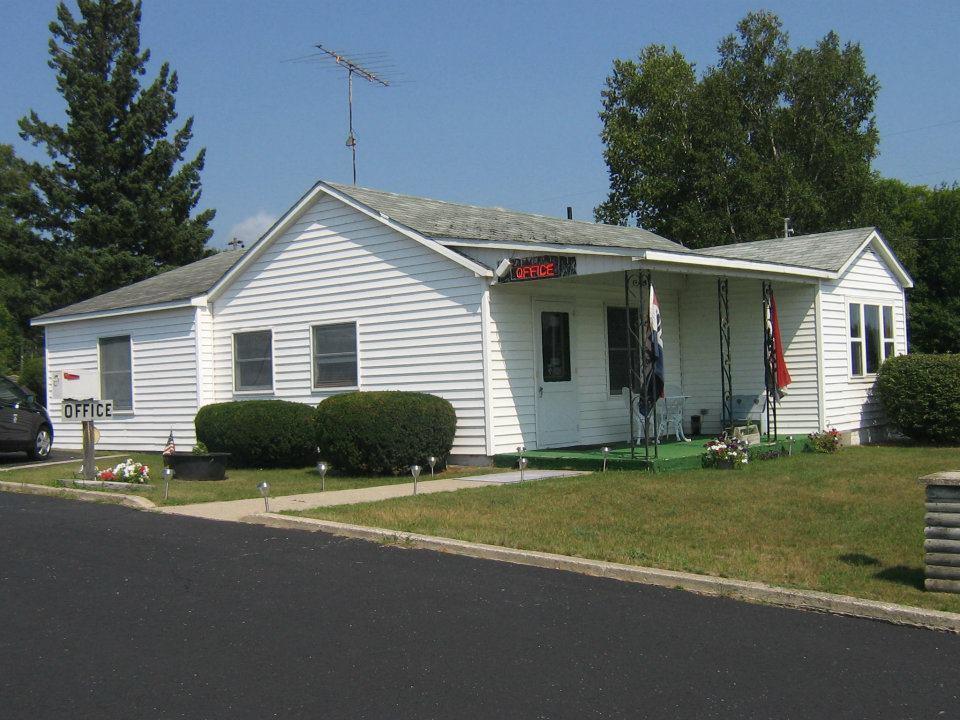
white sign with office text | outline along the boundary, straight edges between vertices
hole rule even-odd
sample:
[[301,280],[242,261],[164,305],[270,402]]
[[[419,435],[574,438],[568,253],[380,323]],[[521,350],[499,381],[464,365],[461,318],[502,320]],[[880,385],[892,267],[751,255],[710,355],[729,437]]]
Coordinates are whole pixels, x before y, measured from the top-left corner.
[[65,400],[62,404],[62,416],[64,421],[98,421],[112,418],[113,412],[113,400],[87,400],[81,401]]

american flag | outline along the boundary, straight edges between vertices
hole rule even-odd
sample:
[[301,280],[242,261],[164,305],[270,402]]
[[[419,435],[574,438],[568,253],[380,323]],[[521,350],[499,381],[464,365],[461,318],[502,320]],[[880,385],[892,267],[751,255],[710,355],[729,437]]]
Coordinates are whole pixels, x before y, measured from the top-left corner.
[[172,430],[171,430],[164,449],[162,455],[173,455],[176,449],[174,440],[174,436]]

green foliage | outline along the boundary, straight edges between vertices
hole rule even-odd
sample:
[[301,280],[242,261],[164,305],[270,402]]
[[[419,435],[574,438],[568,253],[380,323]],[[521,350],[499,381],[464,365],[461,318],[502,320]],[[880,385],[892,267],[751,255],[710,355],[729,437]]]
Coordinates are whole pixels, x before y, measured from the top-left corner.
[[207,446],[202,442],[198,442],[192,449],[192,454],[201,455],[206,454],[210,452]]
[[255,468],[274,467],[301,467],[311,464],[315,456],[314,409],[309,405],[279,400],[252,400],[213,404],[202,407],[194,419],[198,444],[203,444],[212,452],[231,452],[230,465]]
[[398,474],[407,472],[410,465],[417,464],[426,467],[426,457],[431,456],[438,458],[437,467],[444,467],[452,447],[456,426],[456,416],[451,404],[442,398],[424,393],[390,391],[386,392],[357,392],[329,397],[321,402],[316,411],[316,439],[323,457],[332,463],[338,473]]
[[839,451],[842,446],[841,433],[834,428],[809,434],[810,447],[816,452],[827,453],[833,453]]
[[878,373],[877,390],[889,421],[908,437],[922,442],[951,443],[960,442],[960,355],[913,354],[891,358],[884,362]]
[[41,404],[46,405],[46,378],[44,364],[44,359],[41,357],[30,357],[24,359],[22,367],[18,379],[19,383],[30,390]]
[[55,303],[62,306],[204,257],[213,210],[190,216],[200,199],[200,175],[204,162],[203,149],[192,159],[184,159],[192,134],[192,117],[170,134],[168,127],[176,118],[175,99],[179,77],[163,62],[154,81],[143,87],[140,79],[145,73],[150,51],[140,49],[141,3],[130,0],[78,0],[79,18],[63,3],[58,4],[56,20],[50,24],[50,65],[57,73],[57,87],[66,102],[66,126],[44,122],[33,110],[20,121],[20,137],[46,149],[50,164],[31,163],[28,174],[41,199],[33,224],[59,254],[54,264],[47,253],[43,257],[51,272],[44,278],[47,286],[56,289]]
[[813,47],[791,50],[780,20],[772,13],[750,13],[738,24],[737,33],[721,40],[718,62],[698,79],[693,66],[679,51],[655,44],[644,49],[636,60],[615,60],[603,97],[603,139],[611,186],[609,198],[594,211],[598,220],[620,224],[632,222],[694,247],[780,236],[784,217],[790,217],[798,234],[852,226],[860,217],[871,182],[870,161],[875,157],[878,138],[872,113],[879,84],[868,72],[860,45],[844,44],[832,31]]

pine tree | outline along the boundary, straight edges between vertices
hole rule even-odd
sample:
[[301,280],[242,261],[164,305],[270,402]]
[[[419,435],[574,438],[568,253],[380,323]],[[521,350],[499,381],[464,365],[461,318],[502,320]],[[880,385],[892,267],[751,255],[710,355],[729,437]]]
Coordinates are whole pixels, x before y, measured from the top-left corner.
[[191,160],[184,160],[192,134],[193,117],[171,133],[168,127],[176,120],[175,99],[179,79],[165,62],[150,85],[141,85],[151,53],[140,48],[141,2],[129,0],[79,0],[77,19],[63,2],[57,6],[57,19],[50,24],[49,66],[56,71],[57,87],[66,104],[66,127],[42,121],[34,110],[20,120],[21,137],[46,150],[51,162],[31,164],[31,179],[44,204],[36,225],[61,252],[52,276],[61,289],[60,305],[112,289],[203,257],[214,210],[204,210],[191,217],[201,195],[200,174],[204,164],[204,149]]

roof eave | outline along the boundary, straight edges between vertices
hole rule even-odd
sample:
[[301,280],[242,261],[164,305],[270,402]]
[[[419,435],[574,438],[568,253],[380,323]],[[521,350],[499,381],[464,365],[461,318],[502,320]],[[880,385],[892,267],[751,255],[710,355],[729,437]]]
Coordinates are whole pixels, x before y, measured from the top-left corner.
[[711,271],[716,275],[718,270],[738,271],[760,276],[765,275],[773,275],[804,280],[837,279],[838,273],[830,271],[793,265],[727,258],[693,253],[679,253],[657,250],[650,250],[634,255],[637,260]]
[[844,274],[856,260],[868,245],[874,245],[890,269],[894,272],[904,289],[911,289],[915,286],[913,279],[897,258],[878,230],[874,228],[868,236],[850,256],[838,272],[838,277]]
[[204,305],[206,300],[205,296],[197,296],[192,298],[167,302],[104,310],[99,311],[85,312],[54,316],[44,315],[31,319],[30,324],[35,327],[42,327],[60,324],[128,315],[162,311]]

